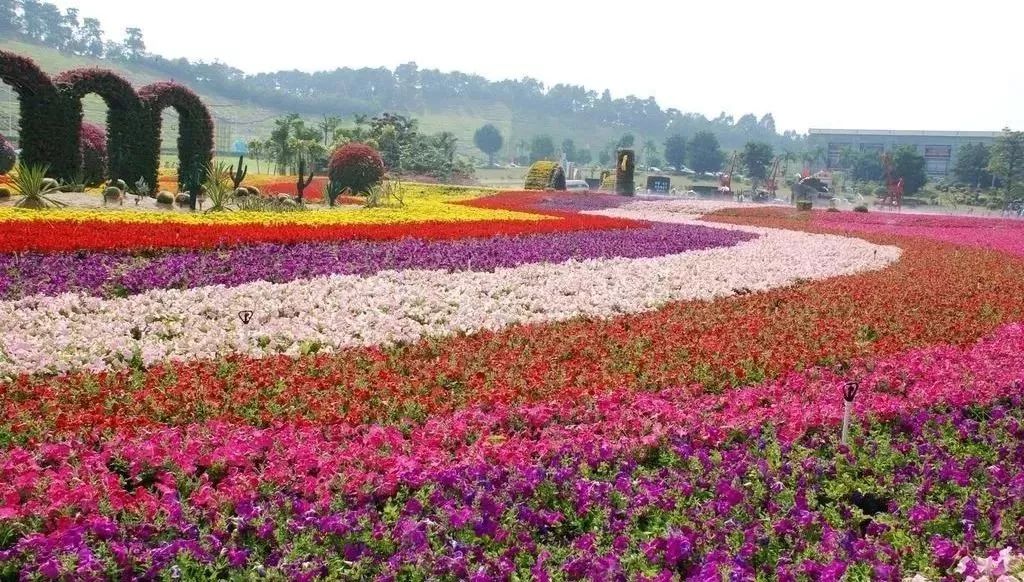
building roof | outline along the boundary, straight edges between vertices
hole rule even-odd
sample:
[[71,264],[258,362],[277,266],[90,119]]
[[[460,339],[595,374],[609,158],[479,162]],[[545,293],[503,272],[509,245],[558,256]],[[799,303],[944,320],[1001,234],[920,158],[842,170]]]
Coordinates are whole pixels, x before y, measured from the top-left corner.
[[849,129],[833,129],[811,128],[808,135],[844,135],[848,136],[857,135],[867,136],[937,137],[984,138],[997,138],[1002,132],[984,131],[929,131],[895,130]]

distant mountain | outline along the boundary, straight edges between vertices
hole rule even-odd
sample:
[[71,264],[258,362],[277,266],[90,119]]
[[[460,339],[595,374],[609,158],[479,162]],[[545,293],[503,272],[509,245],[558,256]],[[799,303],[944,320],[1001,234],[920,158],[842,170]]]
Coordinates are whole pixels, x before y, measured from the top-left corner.
[[[194,88],[210,105],[218,128],[218,149],[228,150],[233,140],[267,136],[273,118],[293,111],[313,120],[327,114],[351,118],[358,114],[374,115],[388,110],[417,118],[424,132],[451,131],[458,139],[461,152],[480,156],[472,145],[472,133],[484,123],[493,123],[505,136],[505,159],[517,153],[536,135],[549,135],[558,143],[569,137],[577,147],[598,151],[612,148],[624,133],[635,134],[637,149],[650,140],[660,148],[665,138],[676,132],[688,137],[701,130],[714,131],[725,149],[739,148],[749,140],[765,141],[779,148],[794,151],[803,148],[803,138],[792,132],[778,134],[771,113],[758,117],[750,113],[736,119],[723,113],[714,119],[673,109],[663,109],[652,96],[644,99],[633,96],[613,99],[608,91],[598,92],[578,85],[560,84],[549,87],[534,79],[490,81],[478,75],[419,68],[414,62],[390,70],[385,68],[340,69],[313,73],[289,71],[251,75],[223,63],[190,62],[146,53],[141,29],[129,29],[121,44],[104,39],[100,23],[87,17],[81,24],[74,9],[62,14],[52,5],[33,1],[30,9],[16,0],[0,0],[0,21],[9,20],[0,24],[0,47],[34,58],[44,70],[52,73],[79,66],[99,66],[119,71],[135,83],[147,83],[159,79],[173,79]],[[87,117],[103,119],[104,106],[96,99],[86,103]],[[0,103],[0,115],[10,115],[8,102]],[[0,131],[10,124],[0,117]]]

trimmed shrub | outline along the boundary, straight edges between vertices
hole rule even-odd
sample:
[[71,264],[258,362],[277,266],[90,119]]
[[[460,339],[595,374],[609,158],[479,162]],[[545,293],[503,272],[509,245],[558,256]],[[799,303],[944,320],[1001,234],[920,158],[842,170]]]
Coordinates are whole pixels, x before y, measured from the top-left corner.
[[237,197],[247,197],[251,195],[250,189],[244,187],[240,187],[235,189],[234,194]]
[[813,203],[810,201],[799,201],[795,204],[798,211],[810,211],[813,207]]
[[107,151],[107,136],[105,131],[99,126],[89,123],[82,123],[80,135],[80,146],[82,161],[82,175],[84,186],[95,187],[101,185],[106,178],[108,164]]
[[853,212],[865,213],[869,212],[868,206],[864,205],[859,205],[853,208]]
[[175,199],[174,194],[168,191],[162,191],[157,194],[156,200],[157,204],[161,204],[170,206],[174,203]]
[[188,206],[190,203],[191,197],[188,192],[181,192],[175,196],[175,203],[180,206]]
[[0,135],[0,175],[4,175],[8,173],[14,168],[16,161],[16,153],[12,143],[2,135]]
[[261,196],[261,192],[259,188],[252,186],[247,186],[249,187],[245,187],[245,188],[251,196],[259,197]]
[[0,187],[0,200],[5,200],[10,198],[12,194],[10,190],[6,187]]
[[564,191],[566,188],[564,171],[558,163],[552,161],[542,160],[536,162],[531,166],[526,178],[524,189],[529,190],[546,190],[551,189]]
[[385,171],[382,159],[377,150],[365,144],[353,142],[339,147],[333,152],[329,165],[329,176],[334,188],[340,192],[347,188],[354,194],[365,194],[374,186],[382,181]]

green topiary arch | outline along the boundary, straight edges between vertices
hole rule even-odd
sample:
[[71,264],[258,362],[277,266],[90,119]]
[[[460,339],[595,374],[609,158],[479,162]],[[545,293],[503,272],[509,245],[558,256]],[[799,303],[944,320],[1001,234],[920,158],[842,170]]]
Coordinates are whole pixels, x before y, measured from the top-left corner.
[[79,145],[82,123],[82,97],[91,93],[99,95],[108,105],[108,148],[110,177],[134,184],[141,176],[153,188],[158,182],[160,148],[161,112],[168,107],[175,109],[180,117],[178,147],[179,159],[179,187],[195,191],[205,176],[204,169],[213,157],[214,127],[209,111],[195,93],[183,85],[172,83],[156,83],[135,91],[127,81],[111,71],[100,69],[78,69],[62,73],[52,80],[29,59],[0,49],[0,80],[12,86],[19,96],[22,158],[29,165],[50,165],[50,176],[67,180],[77,177],[82,172],[82,159]]
[[[54,83],[64,99],[70,115],[78,122],[72,125],[73,136],[77,141],[81,133],[83,115],[82,98],[88,94],[96,94],[104,100],[108,107],[107,126],[106,132],[107,136],[108,176],[112,179],[122,179],[131,184],[144,175],[136,154],[140,129],[146,124],[140,99],[133,87],[124,79],[111,71],[102,69],[77,69],[62,73],[54,78]],[[81,155],[75,161],[75,167],[82,167]]]
[[156,183],[159,167],[160,137],[163,110],[172,107],[179,115],[178,153],[179,157],[179,190],[195,191],[204,178],[204,168],[212,161],[214,140],[213,122],[208,110],[196,94],[186,87],[177,83],[165,82],[150,85],[139,89],[139,96],[147,118],[147,123],[142,126],[146,132],[142,139],[149,145],[147,150],[152,155],[139,163],[142,174],[151,185]]
[[0,80],[12,87],[18,96],[20,115],[20,138],[21,158],[27,165],[49,165],[51,175],[71,177],[76,173],[75,161],[78,157],[78,141],[70,129],[68,114],[57,89],[50,79],[32,60],[10,52],[0,50]]

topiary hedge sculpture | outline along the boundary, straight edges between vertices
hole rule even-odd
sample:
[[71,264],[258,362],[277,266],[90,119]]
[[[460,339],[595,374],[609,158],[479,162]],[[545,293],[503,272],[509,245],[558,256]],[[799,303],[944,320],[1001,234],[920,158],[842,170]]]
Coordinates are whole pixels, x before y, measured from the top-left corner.
[[566,180],[564,170],[557,162],[542,160],[534,163],[530,168],[524,185],[524,189],[529,190],[559,190],[564,191],[566,188]]
[[0,49],[0,80],[9,85],[18,95],[20,115],[20,136],[21,160],[26,166],[47,167],[49,176],[61,176],[69,178],[77,174],[78,140],[73,129],[72,117],[58,91],[50,79],[32,60]]
[[12,143],[6,139],[3,135],[0,135],[0,175],[8,174],[14,167],[16,162],[16,152]]
[[60,74],[52,80],[29,59],[0,49],[0,80],[11,86],[19,96],[22,158],[27,165],[49,166],[48,175],[68,182],[84,172],[80,136],[82,129],[82,98],[88,94],[98,94],[108,105],[107,132],[107,176],[133,183],[142,178],[149,184],[156,184],[160,150],[161,113],[167,107],[175,108],[180,117],[178,146],[180,181],[195,184],[202,182],[202,169],[212,161],[213,139],[213,123],[208,110],[191,90],[176,83],[159,83],[147,86],[136,92],[126,80],[110,71],[99,69],[77,69]]
[[107,174],[108,162],[107,137],[106,133],[101,127],[88,123],[82,123],[80,135],[80,148],[82,164],[82,175],[83,185],[90,187],[97,187],[105,181]]
[[635,152],[630,149],[622,149],[617,151],[616,158],[616,179],[615,186],[617,194],[631,196],[635,195]]
[[190,208],[195,209],[198,193],[197,186],[205,180],[205,169],[213,160],[213,122],[208,110],[196,94],[186,87],[176,83],[166,82],[149,85],[139,90],[139,96],[148,119],[142,138],[149,148],[145,151],[149,154],[140,168],[148,183],[157,183],[159,166],[161,114],[168,107],[175,109],[179,116],[178,152],[179,156],[179,190],[192,192]]
[[377,150],[365,144],[353,142],[339,147],[333,152],[329,165],[329,176],[332,188],[336,188],[339,193],[348,188],[353,194],[364,194],[383,180],[385,169],[381,156]]

